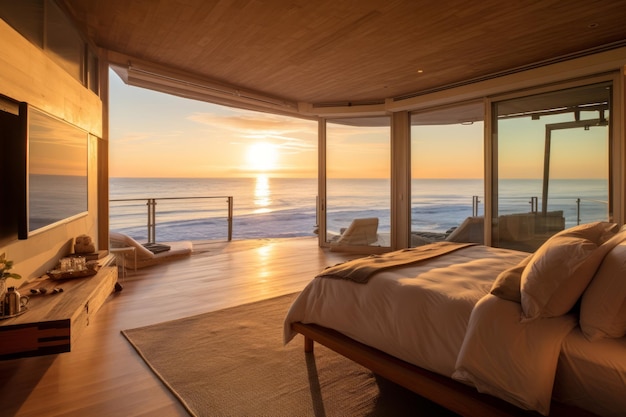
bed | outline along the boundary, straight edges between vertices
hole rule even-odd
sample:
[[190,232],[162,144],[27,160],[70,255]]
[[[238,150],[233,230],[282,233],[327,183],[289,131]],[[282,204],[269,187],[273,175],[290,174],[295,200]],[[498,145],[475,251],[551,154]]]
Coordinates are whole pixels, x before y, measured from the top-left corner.
[[311,281],[291,305],[284,322],[284,342],[289,343],[299,332],[305,336],[305,350],[312,350],[314,340],[369,368],[375,373],[402,385],[462,415],[596,415],[611,416],[624,415],[626,407],[626,231],[609,222],[596,222],[564,230],[553,236],[533,254],[481,245],[444,242],[355,260],[327,268]]

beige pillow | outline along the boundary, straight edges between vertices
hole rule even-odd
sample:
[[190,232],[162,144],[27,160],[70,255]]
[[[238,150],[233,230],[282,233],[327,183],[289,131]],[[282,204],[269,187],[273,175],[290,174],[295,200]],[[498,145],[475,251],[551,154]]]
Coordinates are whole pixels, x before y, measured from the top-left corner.
[[618,228],[615,223],[601,222],[595,222],[578,226],[559,232],[546,241],[535,253],[522,273],[521,280],[521,293],[522,319],[526,321],[542,317],[556,317],[567,313],[580,297],[592,278],[610,247],[601,245],[614,236]]
[[521,293],[520,289],[521,277],[523,271],[528,264],[533,255],[531,254],[520,262],[518,265],[505,270],[498,275],[492,286],[490,293],[500,298],[514,302],[521,303]]
[[580,326],[584,335],[588,340],[592,341],[607,337],[612,338],[618,338],[626,335],[626,241],[623,240],[621,244],[617,245],[607,254],[591,282],[582,297],[580,315]]

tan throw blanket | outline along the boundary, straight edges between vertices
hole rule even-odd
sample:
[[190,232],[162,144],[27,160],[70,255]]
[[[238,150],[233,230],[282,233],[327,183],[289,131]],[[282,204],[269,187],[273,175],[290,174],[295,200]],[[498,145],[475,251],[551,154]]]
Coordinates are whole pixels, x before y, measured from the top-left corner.
[[374,255],[345,262],[327,268],[315,277],[318,278],[332,278],[345,279],[360,283],[367,283],[370,277],[374,274],[383,270],[415,263],[449,253],[476,244],[474,243],[461,243],[444,241],[429,244],[417,247],[400,250],[380,255]]

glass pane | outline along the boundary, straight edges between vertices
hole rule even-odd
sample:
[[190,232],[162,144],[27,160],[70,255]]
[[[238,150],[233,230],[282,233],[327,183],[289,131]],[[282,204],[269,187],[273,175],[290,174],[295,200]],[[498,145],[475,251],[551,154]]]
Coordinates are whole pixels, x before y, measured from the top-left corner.
[[327,123],[327,142],[326,153],[327,191],[326,200],[327,240],[331,245],[352,246],[390,246],[390,122],[388,117],[376,118],[334,120]]
[[483,120],[483,104],[479,102],[434,111],[412,114],[411,119],[411,247],[446,239],[481,243],[484,241],[483,220],[484,213],[483,148],[484,125]]
[[43,49],[44,5],[43,0],[22,0],[18,1],[12,0],[0,0],[0,17],[4,20],[23,36],[36,46]]
[[609,83],[605,83],[495,103],[496,125],[494,129],[497,153],[497,166],[494,187],[498,195],[494,200],[493,245],[529,251],[533,251],[556,232],[578,224],[611,219],[609,199],[609,131],[608,124],[611,89]]
[[46,21],[46,25],[45,50],[56,62],[75,78],[84,84],[83,73],[83,67],[85,52],[85,44],[80,37],[78,33],[69,22],[65,16],[57,6],[52,2],[48,2],[49,6],[47,10],[48,14]]
[[97,56],[94,52],[89,49],[87,52],[88,59],[87,60],[87,86],[90,90],[99,95],[99,78],[98,74],[99,68],[99,61]]
[[28,233],[47,227],[58,222],[88,212],[88,134],[79,128],[32,108],[29,111],[28,164]]

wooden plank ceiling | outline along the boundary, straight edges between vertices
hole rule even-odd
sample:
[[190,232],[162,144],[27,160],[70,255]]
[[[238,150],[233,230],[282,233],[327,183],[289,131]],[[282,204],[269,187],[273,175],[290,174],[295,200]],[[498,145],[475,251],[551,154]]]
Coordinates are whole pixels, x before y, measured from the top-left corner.
[[626,45],[625,0],[543,0],[539,1],[461,0],[160,0],[59,0],[96,45],[124,56],[156,64],[202,78],[294,102],[318,105],[379,102],[387,99],[413,95],[575,56]]

